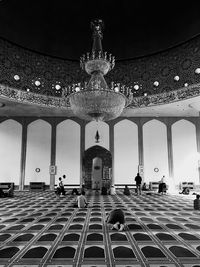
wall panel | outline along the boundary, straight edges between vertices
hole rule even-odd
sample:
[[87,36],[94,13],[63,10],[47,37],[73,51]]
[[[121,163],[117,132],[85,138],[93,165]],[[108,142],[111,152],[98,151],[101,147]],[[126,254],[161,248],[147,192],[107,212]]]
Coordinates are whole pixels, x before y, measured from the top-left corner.
[[[167,182],[169,185],[168,175],[169,177],[168,170],[168,162],[167,139],[167,130],[165,124],[155,119],[148,122],[143,125],[143,137],[144,159],[144,179],[147,183],[151,181],[156,182],[158,182],[162,177],[164,175],[166,176]],[[156,173],[155,168],[157,168],[157,172]]]
[[121,121],[114,126],[114,174],[115,184],[131,184],[135,183],[134,181],[134,177],[136,176],[138,168],[138,132],[137,125],[134,123],[130,121],[125,119],[125,120]]
[[[25,185],[29,185],[30,182],[44,182],[49,185],[50,183],[50,179],[49,168],[50,164],[51,142],[51,125],[43,120],[39,119],[29,124],[27,130],[27,151],[26,155],[25,178]],[[36,172],[36,168],[40,168],[40,172]]]
[[174,170],[174,175],[175,183],[178,184],[182,181],[191,181],[197,183],[199,183],[198,172],[198,164],[199,156],[197,152],[196,138],[196,134],[195,125],[192,123],[186,120],[180,120],[172,125],[172,140],[173,148]]
[[99,145],[109,150],[109,127],[107,123],[103,122],[90,121],[86,126],[85,131],[85,150],[97,144],[95,141],[95,139],[96,131],[98,130],[100,137],[98,145]]
[[71,120],[66,120],[57,125],[56,151],[56,157],[57,173],[56,182],[58,181],[58,177],[62,176],[64,173],[66,176],[66,180],[63,182],[66,184],[79,184],[80,182],[80,128],[79,124]]
[[20,175],[21,150],[22,126],[17,122],[13,120],[10,119],[0,123],[0,166],[1,164],[0,173],[0,182],[13,182],[17,185],[19,185]]

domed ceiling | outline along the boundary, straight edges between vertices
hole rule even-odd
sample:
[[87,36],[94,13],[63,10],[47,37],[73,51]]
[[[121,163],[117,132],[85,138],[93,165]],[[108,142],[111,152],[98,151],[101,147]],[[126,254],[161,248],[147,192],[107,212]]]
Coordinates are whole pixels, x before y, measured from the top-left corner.
[[98,18],[102,19],[105,24],[103,46],[104,50],[112,53],[116,58],[116,60],[122,59],[133,58],[161,51],[187,40],[200,33],[200,21],[198,0],[194,3],[185,1],[156,1],[128,0],[124,1],[108,0],[95,1],[87,0],[72,0],[61,1],[36,0],[32,1],[22,0],[0,0],[0,36],[21,46],[41,53],[67,59],[79,60],[80,56],[91,48],[91,38],[90,23],[91,19]]
[[[123,1],[109,0],[93,1],[89,0],[59,1],[36,0],[32,1],[26,0],[0,0],[0,43],[2,43],[0,74],[2,82],[8,81],[8,86],[26,91],[51,94],[52,89],[60,82],[62,88],[71,80],[80,78],[85,79],[79,69],[79,57],[91,49],[92,42],[91,37],[90,21],[95,18],[101,18],[105,24],[103,44],[103,49],[117,58],[115,70],[108,79],[119,77],[122,81],[130,85],[136,85],[139,89],[134,91],[136,98],[153,94],[164,94],[162,106],[160,96],[155,99],[151,98],[152,103],[151,107],[144,107],[149,105],[149,99],[144,99],[141,106],[140,100],[133,101],[132,106],[124,111],[123,116],[199,116],[200,106],[198,105],[200,98],[200,59],[200,22],[199,9],[200,3],[177,1],[155,1],[129,0]],[[21,116],[25,115],[40,116],[72,116],[69,110],[54,108],[45,108],[18,102],[13,102],[7,98],[0,101],[1,116]],[[174,96],[170,95],[170,92],[189,85],[186,94],[184,90]],[[179,47],[180,44],[181,48],[170,54],[163,52],[173,47]],[[199,38],[190,45],[181,45],[194,37]],[[53,96],[61,96],[62,90],[54,91]],[[41,88],[35,84],[40,80]],[[15,45],[19,46],[19,51],[15,50]],[[21,98],[16,92],[14,97]],[[193,89],[192,84],[199,84]],[[13,47],[6,43],[14,43]],[[38,99],[30,99],[33,103]],[[1,39],[7,40],[4,44]],[[173,104],[169,102],[173,98]],[[35,52],[32,57],[31,51]],[[71,66],[67,64],[70,60]],[[180,101],[183,96],[184,100]]]

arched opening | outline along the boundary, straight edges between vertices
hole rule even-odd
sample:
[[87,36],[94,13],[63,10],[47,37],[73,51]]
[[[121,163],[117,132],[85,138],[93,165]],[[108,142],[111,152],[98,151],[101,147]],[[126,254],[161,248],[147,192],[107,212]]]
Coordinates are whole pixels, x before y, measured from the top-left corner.
[[112,156],[110,152],[106,149],[100,146],[96,145],[91,147],[84,152],[83,159],[83,183],[87,189],[99,189],[104,186],[108,189],[110,188],[111,183],[112,161]]

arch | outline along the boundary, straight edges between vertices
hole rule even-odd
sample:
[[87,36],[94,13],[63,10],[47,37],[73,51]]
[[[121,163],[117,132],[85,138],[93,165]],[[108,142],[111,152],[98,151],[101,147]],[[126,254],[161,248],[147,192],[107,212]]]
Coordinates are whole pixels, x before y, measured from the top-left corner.
[[4,242],[6,240],[11,237],[11,234],[1,234],[0,237],[0,242]]
[[51,225],[49,228],[49,230],[61,230],[63,227],[63,225],[59,224],[53,224],[55,225]]
[[87,248],[86,248],[84,252],[84,258],[105,258],[105,256],[104,249],[100,247],[96,246],[92,246]]
[[9,247],[1,249],[0,250],[0,258],[12,258],[20,249],[17,247]]
[[80,230],[84,227],[83,226],[82,224],[72,224],[74,225],[70,225],[69,229],[72,230]]
[[32,234],[23,234],[14,239],[14,242],[24,242],[29,241],[35,236]]
[[[168,162],[167,139],[167,130],[166,125],[162,122],[158,120],[154,119],[152,119],[144,124],[143,127],[143,138],[144,160],[144,178],[145,182],[156,182],[160,180],[163,175],[165,175],[167,179],[169,175],[168,170]],[[159,171],[157,172],[154,171],[155,168],[158,168]]]
[[45,225],[41,225],[37,224],[39,225],[34,225],[29,228],[28,230],[41,230],[44,226]]
[[137,234],[133,234],[133,238],[134,237],[136,241],[151,241],[152,240],[149,236],[149,235],[141,233],[135,233]]
[[127,119],[123,119],[114,125],[114,175],[115,183],[118,184],[131,184],[133,183],[133,179],[138,171],[139,158],[138,153],[138,130],[137,125],[133,122]]
[[90,225],[89,226],[89,230],[98,230],[102,229],[102,225],[100,224],[92,224]]
[[76,250],[74,247],[68,246],[64,246],[66,247],[62,247],[56,250],[55,255],[54,253],[53,258],[74,258]]
[[[27,145],[26,160],[25,179],[25,183],[27,186],[31,182],[45,182],[47,185],[50,184],[49,165],[50,165],[51,143],[51,125],[47,122],[41,119],[39,119],[30,123],[27,128]],[[38,172],[36,172],[36,168],[38,168],[41,170]]]
[[75,233],[70,233],[72,234],[66,234],[63,239],[62,241],[79,241],[80,237],[80,235]]
[[[14,120],[10,119],[9,119],[0,123],[0,160],[1,164],[0,181],[5,182],[13,182],[16,184],[14,185],[19,185],[20,177],[20,167],[21,153],[22,131],[22,125],[18,122]],[[7,167],[12,165],[12,168]]]
[[187,120],[182,119],[180,120],[175,122],[172,126],[172,136],[173,150],[174,172],[174,176],[176,184],[178,184],[181,182],[192,182],[197,183],[199,182],[198,171],[198,164],[199,156],[197,152],[196,135],[196,130],[195,125],[191,122]]
[[141,249],[143,253],[146,258],[164,258],[166,257],[160,249],[156,247],[150,246],[146,246]]
[[103,235],[98,233],[90,233],[92,234],[88,234],[87,239],[87,241],[103,241]]
[[196,257],[196,255],[194,254],[189,250],[183,247],[179,246],[173,246],[169,247],[169,249],[175,256],[179,258],[180,257]]
[[156,235],[160,240],[165,241],[165,240],[167,241],[170,240],[168,241],[172,240],[176,240],[172,235],[164,233],[157,233]]
[[51,234],[45,234],[41,236],[38,240],[39,241],[54,241],[56,239],[57,235],[52,233],[53,234],[49,233]]
[[185,240],[198,240],[200,239],[196,236],[191,234],[185,233],[179,233],[178,235]]
[[[107,176],[105,177],[111,178],[109,175],[109,169],[113,168],[112,167],[112,156],[110,152],[106,149],[98,145],[91,147],[84,152],[83,157],[83,164],[82,162],[84,177],[84,183],[86,188],[92,188],[92,165],[93,159],[97,157],[101,159],[102,160],[103,178],[105,174]],[[110,179],[106,179],[108,180],[105,180],[105,185],[102,180],[102,186],[110,187]]]
[[39,247],[32,248],[27,251],[23,256],[22,258],[43,258],[48,250],[47,248],[42,246],[37,246]]
[[85,148],[86,150],[96,145],[95,135],[96,135],[97,130],[98,130],[100,138],[99,141],[99,145],[104,148],[108,150],[109,150],[109,125],[105,122],[101,121],[97,122],[95,121],[91,121],[86,124],[85,131]]
[[69,184],[79,184],[80,182],[80,129],[80,125],[76,122],[70,119],[68,119],[59,123],[56,128],[56,155],[57,175],[58,177],[63,176],[61,175],[66,174],[67,178],[69,178],[67,182]]
[[128,247],[124,246],[119,246],[114,248],[113,249],[114,257],[117,258],[135,258],[135,255],[132,249]]
[[128,241],[126,235],[121,233],[115,233],[111,234],[110,239],[111,237],[111,241]]

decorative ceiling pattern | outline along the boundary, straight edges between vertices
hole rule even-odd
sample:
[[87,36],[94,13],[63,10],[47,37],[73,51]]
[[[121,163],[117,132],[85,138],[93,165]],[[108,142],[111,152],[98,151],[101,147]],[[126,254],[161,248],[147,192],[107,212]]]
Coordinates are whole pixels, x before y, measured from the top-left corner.
[[[200,35],[181,45],[153,55],[135,59],[116,62],[116,67],[105,77],[108,83],[112,80],[119,82],[132,89],[134,98],[129,107],[132,108],[169,103],[180,100],[186,99],[200,95],[199,82],[200,84],[200,61],[199,57],[200,53]],[[15,101],[41,105],[41,106],[69,108],[66,87],[73,83],[83,82],[89,80],[89,76],[81,70],[77,61],[64,60],[42,55],[22,48],[0,38],[0,85],[0,95]]]

